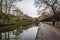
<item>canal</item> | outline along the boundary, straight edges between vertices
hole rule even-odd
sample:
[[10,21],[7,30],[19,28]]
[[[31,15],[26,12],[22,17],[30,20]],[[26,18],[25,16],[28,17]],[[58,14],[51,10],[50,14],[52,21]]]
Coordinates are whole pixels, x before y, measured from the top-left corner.
[[15,27],[17,26],[13,27],[15,26],[9,26],[7,29],[5,28],[6,26],[2,28],[0,28],[0,40],[35,40],[38,29],[39,25],[33,24],[29,24],[31,25],[27,25],[23,26],[24,25],[20,26]]

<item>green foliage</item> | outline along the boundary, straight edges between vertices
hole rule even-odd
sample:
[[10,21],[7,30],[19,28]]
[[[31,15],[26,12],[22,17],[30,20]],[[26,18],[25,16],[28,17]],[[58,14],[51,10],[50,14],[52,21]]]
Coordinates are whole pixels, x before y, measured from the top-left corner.
[[0,13],[0,23],[23,23],[28,22],[32,22],[32,20],[25,20],[24,18],[24,20],[16,17],[16,16],[9,14],[4,13]]
[[10,21],[14,23],[15,22],[17,22],[17,19],[15,18],[10,18]]
[[19,20],[19,22],[30,22],[32,20]]

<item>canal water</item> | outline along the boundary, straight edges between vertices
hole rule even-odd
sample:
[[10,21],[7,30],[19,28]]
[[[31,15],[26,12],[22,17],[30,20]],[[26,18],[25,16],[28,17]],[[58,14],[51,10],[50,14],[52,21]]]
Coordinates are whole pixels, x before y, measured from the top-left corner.
[[[27,26],[22,26],[18,27],[14,28],[16,27],[11,28],[13,27],[7,29],[6,31],[4,28],[3,32],[0,33],[0,36],[1,40],[35,40],[38,29],[38,26],[34,25],[25,25]],[[5,30],[5,31],[4,32],[4,30]]]

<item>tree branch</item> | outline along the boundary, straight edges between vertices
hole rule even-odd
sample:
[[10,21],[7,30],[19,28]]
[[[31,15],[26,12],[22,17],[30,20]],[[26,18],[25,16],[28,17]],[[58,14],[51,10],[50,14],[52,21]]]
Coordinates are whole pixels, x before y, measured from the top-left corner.
[[55,0],[53,4],[51,5],[54,6],[57,1],[58,0]]
[[47,1],[43,1],[49,6],[51,6]]
[[53,4],[51,5],[46,1],[44,1],[48,6],[54,6],[57,1],[58,0],[55,0]]

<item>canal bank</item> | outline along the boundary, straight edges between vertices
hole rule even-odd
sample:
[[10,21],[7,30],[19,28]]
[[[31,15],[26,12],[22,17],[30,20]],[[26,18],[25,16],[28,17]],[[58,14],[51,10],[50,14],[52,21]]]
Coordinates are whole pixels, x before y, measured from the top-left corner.
[[35,40],[45,40],[44,35],[41,28],[41,24],[40,22],[37,33]]

